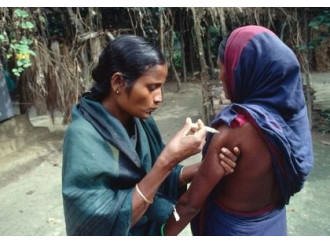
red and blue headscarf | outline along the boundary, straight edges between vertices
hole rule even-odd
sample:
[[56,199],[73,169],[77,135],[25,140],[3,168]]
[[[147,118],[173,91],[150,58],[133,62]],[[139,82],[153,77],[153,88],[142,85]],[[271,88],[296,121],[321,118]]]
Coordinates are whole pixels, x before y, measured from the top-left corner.
[[213,127],[224,121],[229,127],[239,113],[245,113],[261,133],[268,146],[271,153],[275,172],[283,197],[283,204],[289,202],[290,197],[301,189],[313,165],[313,156],[311,136],[301,79],[299,62],[291,49],[287,46],[271,31],[261,26],[245,26],[234,30],[230,35],[226,44],[224,56],[224,63],[226,74],[226,83],[229,97],[233,103],[220,112],[212,122]]

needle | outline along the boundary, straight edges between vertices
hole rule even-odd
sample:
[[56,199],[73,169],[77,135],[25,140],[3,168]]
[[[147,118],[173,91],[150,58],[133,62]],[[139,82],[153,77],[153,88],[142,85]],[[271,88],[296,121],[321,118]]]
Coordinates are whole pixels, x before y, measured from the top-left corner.
[[[211,127],[204,125],[205,128],[207,132],[214,133],[221,133],[219,131]],[[196,127],[197,129],[198,125],[197,123],[193,123],[192,125],[195,129]]]
[[207,132],[214,133],[221,133],[219,131],[213,128],[208,126],[204,126]]

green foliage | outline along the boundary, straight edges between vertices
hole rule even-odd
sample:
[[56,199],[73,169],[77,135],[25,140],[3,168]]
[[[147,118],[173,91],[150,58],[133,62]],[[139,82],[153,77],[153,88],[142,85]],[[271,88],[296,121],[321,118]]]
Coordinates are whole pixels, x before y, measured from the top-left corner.
[[220,43],[219,33],[219,29],[214,26],[211,26],[210,31],[211,41],[210,43],[211,47],[211,51],[213,63],[216,67],[217,63],[218,51],[218,47]]
[[24,70],[32,65],[30,58],[31,55],[36,56],[35,52],[31,48],[34,42],[30,38],[30,34],[35,28],[35,24],[32,22],[30,14],[25,10],[17,8],[13,11],[12,26],[7,26],[8,34],[4,31],[0,33],[0,44],[6,46],[2,48],[5,53],[6,59],[14,58],[16,66],[11,70],[14,75],[19,77]]
[[14,14],[15,17],[21,18],[25,18],[29,17],[29,13],[27,11],[19,9],[15,9]]
[[329,8],[327,8],[324,10],[311,21],[308,26],[313,29],[316,30],[320,31],[320,33],[316,38],[311,41],[307,47],[310,49],[314,49],[320,45],[322,41],[323,41],[330,37],[329,29],[330,25],[330,12]]
[[322,121],[320,125],[319,126],[319,131],[326,133],[326,132],[330,132],[330,109],[327,109],[321,112],[321,117]]
[[173,62],[176,69],[181,70],[182,68],[182,58],[181,51],[174,51],[173,56]]

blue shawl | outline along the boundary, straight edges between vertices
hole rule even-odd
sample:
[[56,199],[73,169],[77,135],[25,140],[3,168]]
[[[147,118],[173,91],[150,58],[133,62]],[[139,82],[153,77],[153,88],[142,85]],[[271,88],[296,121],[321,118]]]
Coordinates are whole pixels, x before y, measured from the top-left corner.
[[72,111],[73,120],[66,132],[64,140],[63,149],[62,192],[67,234],[72,235],[159,235],[160,227],[168,218],[173,210],[173,205],[183,191],[178,189],[178,179],[180,168],[179,164],[162,184],[154,198],[154,202],[135,226],[131,228],[132,210],[132,192],[136,183],[140,181],[151,168],[164,146],[157,126],[152,117],[146,120],[135,119],[138,135],[137,148],[134,148],[125,129],[119,121],[110,114],[100,103],[89,100],[88,96],[84,96]]
[[313,165],[313,156],[311,134],[307,114],[300,72],[300,67],[296,57],[291,49],[284,44],[272,31],[260,26],[246,26],[237,29],[229,36],[225,51],[224,61],[226,74],[225,81],[232,104],[221,111],[212,122],[211,126],[218,126],[220,122],[230,126],[238,113],[243,113],[248,116],[256,128],[260,130],[262,135],[267,143],[272,156],[273,165],[283,198],[282,204],[288,203],[291,196],[302,189],[304,183]]

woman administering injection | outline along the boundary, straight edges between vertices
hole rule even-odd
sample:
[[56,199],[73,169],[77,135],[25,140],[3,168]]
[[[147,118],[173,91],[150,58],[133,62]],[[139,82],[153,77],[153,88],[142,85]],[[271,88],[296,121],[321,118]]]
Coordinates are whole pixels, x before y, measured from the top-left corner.
[[[85,94],[73,110],[73,120],[66,132],[63,147],[63,159],[62,188],[67,235],[159,235],[161,226],[173,212],[173,206],[186,188],[186,183],[191,181],[201,164],[199,163],[183,167],[179,163],[190,156],[200,152],[205,143],[206,129],[202,121],[198,121],[195,126],[189,117],[183,126],[165,147],[156,123],[151,115],[162,101],[162,94],[161,89],[167,77],[167,66],[163,54],[143,38],[129,35],[119,37],[110,43],[104,50],[99,59],[98,65],[91,74],[96,83],[91,92]],[[225,148],[218,162],[218,166],[223,166],[229,175],[235,165],[236,156]]]

